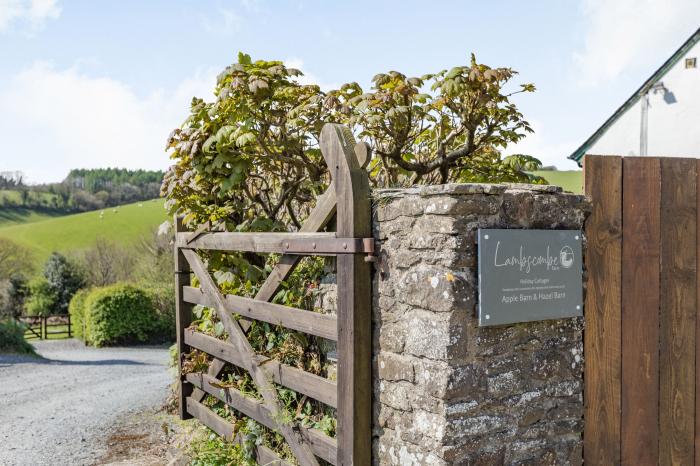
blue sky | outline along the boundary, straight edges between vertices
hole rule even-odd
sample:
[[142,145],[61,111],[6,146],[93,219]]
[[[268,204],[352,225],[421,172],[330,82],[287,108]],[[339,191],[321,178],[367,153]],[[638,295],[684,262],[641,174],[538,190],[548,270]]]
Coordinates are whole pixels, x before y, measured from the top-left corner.
[[700,24],[700,2],[694,0],[543,0],[535,2],[511,1],[346,1],[148,1],[0,0],[0,170],[23,170],[31,182],[59,181],[74,167],[121,166],[131,168],[166,168],[169,160],[163,149],[166,135],[185,118],[191,96],[209,97],[216,75],[242,50],[256,58],[284,60],[306,72],[306,79],[327,88],[352,80],[367,85],[374,74],[393,69],[417,75],[467,63],[469,52],[490,66],[509,66],[521,72],[514,83],[533,82],[539,91],[518,97],[516,102],[537,132],[506,152],[526,152],[566,170],[576,166],[566,159]]

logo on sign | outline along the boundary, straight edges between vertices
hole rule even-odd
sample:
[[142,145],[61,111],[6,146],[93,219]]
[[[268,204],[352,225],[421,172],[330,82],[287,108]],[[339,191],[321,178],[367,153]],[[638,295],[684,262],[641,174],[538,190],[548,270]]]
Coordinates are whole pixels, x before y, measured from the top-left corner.
[[574,254],[572,248],[568,246],[563,246],[560,252],[560,262],[561,266],[565,268],[569,268],[573,265],[574,261]]

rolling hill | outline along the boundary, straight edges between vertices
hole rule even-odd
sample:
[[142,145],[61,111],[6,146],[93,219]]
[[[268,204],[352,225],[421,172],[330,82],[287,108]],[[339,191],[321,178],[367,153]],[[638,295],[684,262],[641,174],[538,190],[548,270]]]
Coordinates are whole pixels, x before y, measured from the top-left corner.
[[45,211],[19,207],[0,207],[0,228],[18,224],[31,223],[45,220],[65,215],[60,212],[47,210]]
[[34,251],[36,265],[40,267],[53,250],[64,253],[89,247],[99,237],[123,244],[132,244],[147,235],[168,218],[163,206],[164,200],[156,199],[100,210],[57,217],[42,218],[40,213],[30,213],[21,221],[0,223],[0,237],[5,237],[30,248]]

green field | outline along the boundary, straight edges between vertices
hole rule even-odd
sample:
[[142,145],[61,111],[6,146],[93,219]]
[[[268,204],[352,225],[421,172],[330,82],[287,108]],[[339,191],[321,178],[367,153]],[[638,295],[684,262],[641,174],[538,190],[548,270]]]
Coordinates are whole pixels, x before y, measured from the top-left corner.
[[43,211],[18,207],[0,207],[0,228],[16,224],[31,223],[45,220],[65,215],[59,212]]
[[550,184],[560,186],[565,190],[576,193],[583,193],[583,178],[581,170],[569,171],[550,171],[544,170],[542,171],[538,171],[532,172],[533,174],[544,177]]
[[163,200],[144,201],[112,208],[39,220],[28,223],[13,223],[0,224],[0,237],[5,237],[33,249],[37,267],[41,266],[51,253],[55,251],[65,253],[86,248],[92,245],[98,237],[122,244],[132,244],[146,236],[167,218],[163,205]]
[[57,195],[43,192],[30,192],[30,202],[42,204],[38,209],[23,207],[20,192],[17,190],[0,190],[0,228],[14,224],[34,222],[65,215],[65,213],[50,206],[54,205],[54,199]]

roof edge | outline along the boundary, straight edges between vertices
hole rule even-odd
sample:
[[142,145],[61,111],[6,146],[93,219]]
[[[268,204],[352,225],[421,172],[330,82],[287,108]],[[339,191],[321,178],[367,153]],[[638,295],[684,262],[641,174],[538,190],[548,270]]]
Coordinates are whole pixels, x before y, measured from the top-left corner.
[[641,96],[647,92],[650,87],[667,73],[680,59],[687,51],[700,41],[700,28],[698,28],[642,85],[582,144],[570,155],[566,158],[576,161],[579,166],[582,166],[581,160],[584,155],[586,150],[601,137],[616,120],[638,101]]

